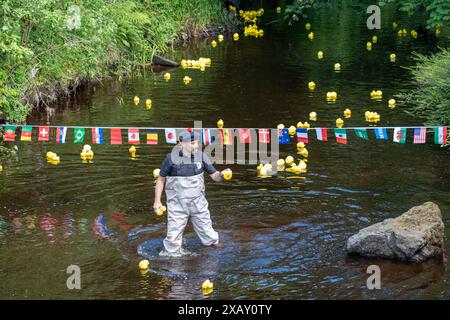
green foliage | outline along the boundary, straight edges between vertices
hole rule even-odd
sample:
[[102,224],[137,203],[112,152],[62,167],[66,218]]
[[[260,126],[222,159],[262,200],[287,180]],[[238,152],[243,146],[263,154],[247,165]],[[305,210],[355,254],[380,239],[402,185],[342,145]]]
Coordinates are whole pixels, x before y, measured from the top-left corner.
[[67,88],[81,80],[105,76],[113,72],[120,74],[129,73],[135,65],[144,65],[151,62],[154,52],[165,52],[173,41],[179,38],[185,39],[201,32],[209,26],[234,23],[219,0],[63,0],[2,0],[0,4],[0,113],[7,113],[9,122],[23,122],[30,107],[28,102],[34,103],[56,88]]
[[428,17],[426,24],[427,28],[431,29],[432,28],[441,27],[449,24],[450,20],[450,2],[447,0],[381,0],[378,5],[383,6],[392,3],[398,5],[399,10],[407,13],[410,17],[415,15],[419,11],[425,11]]
[[450,125],[450,51],[442,48],[441,51],[431,56],[425,56],[420,54],[414,53],[414,57],[418,64],[411,69],[414,78],[415,88],[397,95],[397,97],[408,109],[408,113],[425,118],[427,125]]

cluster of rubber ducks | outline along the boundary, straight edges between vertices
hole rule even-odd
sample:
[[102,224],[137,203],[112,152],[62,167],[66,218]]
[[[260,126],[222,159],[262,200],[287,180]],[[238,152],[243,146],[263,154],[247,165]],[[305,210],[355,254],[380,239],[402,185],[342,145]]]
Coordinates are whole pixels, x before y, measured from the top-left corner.
[[90,145],[86,144],[87,145],[84,145],[81,153],[80,154],[81,159],[85,161],[88,160],[92,160],[94,158],[94,154]]
[[210,58],[207,58],[201,57],[197,60],[190,60],[182,59],[180,63],[181,67],[184,69],[197,69],[201,71],[204,71],[206,67],[210,67],[212,62]]
[[367,122],[375,123],[380,121],[380,115],[376,112],[366,111],[365,114],[365,118]]
[[[145,103],[146,109],[151,109],[152,107],[152,100],[150,99],[146,99]],[[139,105],[140,102],[140,98],[137,96],[136,95],[133,99],[133,102],[136,106]],[[170,74],[169,77],[170,79]]]
[[49,163],[53,165],[58,165],[60,161],[60,157],[55,153],[50,151],[46,153],[46,157],[48,162]]
[[260,17],[264,14],[264,10],[265,9],[261,8],[260,9],[256,11],[254,10],[247,11],[241,10],[239,12],[240,18],[241,16],[244,20],[244,22],[256,22],[257,18]]
[[382,99],[382,96],[383,94],[381,90],[372,90],[370,93],[371,100],[372,99],[378,100]]
[[326,100],[329,102],[335,102],[337,98],[337,93],[334,91],[330,91],[332,92],[327,92],[326,96]]
[[[289,155],[284,160],[285,167],[284,171],[293,173],[297,175],[308,172],[307,171],[307,165],[305,160],[299,160],[298,164],[296,163],[294,157],[293,157]],[[280,159],[279,162],[281,163],[283,159]],[[306,148],[301,149],[306,151]]]
[[262,29],[258,29],[258,27],[256,24],[252,24],[244,27],[244,36],[253,36],[256,38],[261,37],[264,35],[264,31]]

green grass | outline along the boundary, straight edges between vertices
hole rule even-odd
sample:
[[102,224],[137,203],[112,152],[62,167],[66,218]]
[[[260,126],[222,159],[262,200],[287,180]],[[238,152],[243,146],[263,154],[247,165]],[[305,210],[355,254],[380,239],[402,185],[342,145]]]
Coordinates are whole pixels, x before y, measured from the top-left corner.
[[[82,81],[104,77],[114,74],[122,75],[128,74],[138,67],[149,63],[156,52],[165,53],[175,41],[205,34],[210,27],[234,24],[234,20],[226,11],[220,0],[88,0],[3,0],[0,6],[0,113],[4,113],[10,122],[23,122],[31,107],[43,101],[55,101],[61,93],[66,93]],[[79,24],[74,14],[69,8],[75,4],[79,9]]]

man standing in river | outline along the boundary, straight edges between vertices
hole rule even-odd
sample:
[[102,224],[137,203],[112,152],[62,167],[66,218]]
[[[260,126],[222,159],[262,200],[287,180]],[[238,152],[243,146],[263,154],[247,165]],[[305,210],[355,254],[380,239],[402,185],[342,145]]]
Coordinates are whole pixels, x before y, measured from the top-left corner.
[[161,196],[165,185],[168,210],[168,216],[167,235],[163,242],[164,248],[159,255],[179,256],[186,253],[182,247],[182,236],[190,216],[195,231],[199,237],[203,245],[208,246],[219,246],[219,237],[217,232],[213,228],[207,201],[205,197],[204,172],[205,170],[215,182],[222,182],[224,174],[229,168],[220,172],[215,169],[210,160],[199,148],[199,143],[200,135],[196,132],[191,132],[185,131],[179,135],[179,145],[173,148],[172,152],[166,156],[162,164],[156,184],[155,193],[154,210],[156,211],[162,207]]

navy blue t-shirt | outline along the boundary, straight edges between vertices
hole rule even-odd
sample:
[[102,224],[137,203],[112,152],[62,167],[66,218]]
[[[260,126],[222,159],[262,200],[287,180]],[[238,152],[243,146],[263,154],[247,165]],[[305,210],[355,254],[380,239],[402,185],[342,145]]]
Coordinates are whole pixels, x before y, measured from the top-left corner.
[[[209,174],[213,174],[217,171],[212,164],[211,160],[201,151],[197,151],[197,152],[189,157],[182,157],[183,161],[179,163],[173,163],[171,153],[167,155],[162,163],[160,170],[160,176],[164,177],[169,176],[192,176],[197,175],[205,171]],[[179,155],[182,156],[181,150]]]

